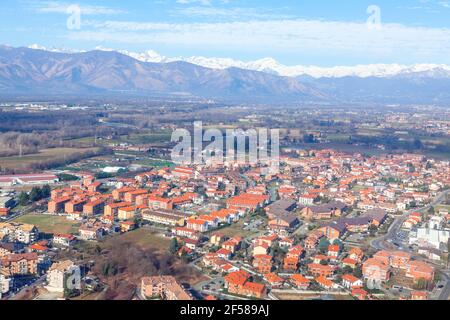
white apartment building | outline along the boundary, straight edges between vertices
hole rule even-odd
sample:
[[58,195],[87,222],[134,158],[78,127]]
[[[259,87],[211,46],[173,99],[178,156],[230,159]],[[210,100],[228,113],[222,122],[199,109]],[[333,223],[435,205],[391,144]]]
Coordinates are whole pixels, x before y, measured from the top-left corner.
[[80,284],[81,278],[80,267],[76,265],[70,260],[65,260],[52,265],[47,274],[47,283],[46,289],[52,292],[59,292],[63,293],[66,288],[80,289]]

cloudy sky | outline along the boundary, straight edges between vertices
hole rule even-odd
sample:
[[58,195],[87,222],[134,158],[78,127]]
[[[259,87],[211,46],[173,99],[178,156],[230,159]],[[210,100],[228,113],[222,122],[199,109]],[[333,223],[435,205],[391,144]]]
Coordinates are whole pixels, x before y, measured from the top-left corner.
[[288,65],[294,64],[328,66],[379,63],[398,63],[402,64],[429,63],[450,64],[450,1],[426,0],[341,0],[279,0],[275,1],[261,0],[131,0],[123,1],[113,0],[69,1],[2,0],[0,6],[0,44],[16,46],[26,46],[37,44],[47,47],[87,50],[100,46],[110,48],[140,52],[148,50],[154,50],[166,56],[198,56],[232,58],[247,61],[270,57]]

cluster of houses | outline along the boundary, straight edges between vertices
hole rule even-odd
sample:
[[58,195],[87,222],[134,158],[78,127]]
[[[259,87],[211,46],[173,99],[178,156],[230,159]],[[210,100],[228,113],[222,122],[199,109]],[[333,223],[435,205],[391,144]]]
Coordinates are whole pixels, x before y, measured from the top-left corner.
[[15,282],[20,283],[22,278],[39,277],[46,274],[47,284],[46,288],[52,292],[63,293],[67,286],[67,278],[71,275],[75,274],[80,275],[80,267],[73,262],[69,260],[53,263],[49,257],[48,253],[52,246],[58,247],[71,245],[71,241],[75,241],[75,237],[71,235],[55,235],[52,241],[46,240],[39,240],[39,231],[34,225],[9,222],[11,223],[0,223],[0,256],[0,296],[9,293],[15,286]]
[[[195,254],[205,272],[224,279],[224,292],[233,295],[265,299],[272,291],[294,288],[299,291],[345,291],[358,299],[367,299],[372,297],[367,287],[368,282],[376,282],[386,286],[390,279],[400,273],[414,283],[423,282],[432,283],[435,277],[435,269],[426,262],[414,259],[406,252],[379,252],[373,255],[364,252],[358,244],[344,245],[346,238],[354,233],[367,235],[383,226],[390,217],[394,217],[408,208],[426,204],[439,192],[450,185],[449,164],[444,161],[426,160],[423,156],[409,154],[371,157],[328,150],[299,151],[297,157],[282,156],[280,172],[270,172],[261,165],[213,164],[206,166],[160,168],[138,174],[133,178],[115,178],[114,184],[106,186],[89,174],[82,175],[82,180],[52,190],[47,214],[62,215],[81,224],[76,234],[53,234],[52,245],[70,247],[76,240],[93,241],[118,232],[130,232],[144,224],[153,224],[178,239],[181,253]],[[52,263],[41,259],[47,244],[38,240],[38,230],[33,226],[7,223],[0,225],[1,240],[5,243],[22,243],[25,247],[2,255],[1,270],[4,284],[17,272],[47,272],[52,284],[62,274],[76,272],[76,266],[68,261]],[[404,227],[411,230],[410,240],[423,248],[443,249],[441,244],[448,238],[448,214],[441,213],[425,221],[420,214],[412,213],[404,223]],[[189,294],[172,277],[144,277],[141,284],[142,298],[190,299]],[[262,227],[247,230],[249,234],[227,236],[227,228],[243,220],[251,222],[257,219],[263,220]],[[414,292],[415,297],[424,297],[424,293]]]

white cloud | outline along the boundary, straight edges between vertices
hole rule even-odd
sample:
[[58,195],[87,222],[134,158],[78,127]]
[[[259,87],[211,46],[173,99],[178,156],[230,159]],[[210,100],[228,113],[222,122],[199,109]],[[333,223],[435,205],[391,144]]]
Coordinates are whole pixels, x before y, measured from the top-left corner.
[[[32,1],[28,3],[28,7],[34,11],[38,13],[46,13],[67,14],[68,8],[74,5],[73,3],[69,3],[57,1]],[[122,14],[126,11],[119,9],[102,6],[85,5],[80,5],[81,13],[85,15],[111,15]]]
[[217,49],[226,49],[230,48],[251,51],[264,50],[268,48],[282,52],[311,52],[328,55],[331,53],[372,57],[378,60],[388,57],[403,56],[420,58],[422,60],[450,57],[450,28],[440,28],[412,27],[399,24],[383,24],[381,30],[373,30],[367,27],[365,23],[311,20],[284,20],[208,23],[149,23],[113,21],[100,22],[84,21],[89,28],[68,34],[71,40],[85,40],[99,42],[108,42],[134,44],[157,44],[180,45],[201,48],[207,48],[213,46]]
[[211,0],[177,0],[176,3],[181,4],[187,4],[185,5],[192,4],[210,5],[211,5]]
[[223,20],[230,20],[235,21],[253,19],[287,19],[293,17],[286,14],[281,14],[272,10],[264,10],[252,8],[241,8],[237,7],[233,8],[228,8],[208,6],[192,6],[180,8],[173,10],[173,13],[181,15],[189,16],[208,17],[219,17]]

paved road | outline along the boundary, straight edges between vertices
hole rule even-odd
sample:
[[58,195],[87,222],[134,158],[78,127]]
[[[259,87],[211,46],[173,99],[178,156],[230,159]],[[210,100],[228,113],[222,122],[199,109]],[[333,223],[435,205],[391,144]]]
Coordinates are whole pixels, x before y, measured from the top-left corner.
[[[400,230],[404,222],[408,217],[410,213],[415,212],[424,212],[430,209],[430,207],[435,206],[441,203],[450,192],[450,190],[446,190],[437,195],[431,203],[424,207],[419,209],[410,210],[404,213],[403,215],[396,218],[389,228],[386,234],[371,241],[371,246],[378,250],[387,250],[392,249],[392,247],[398,248],[398,246],[394,244],[397,234]],[[445,279],[445,283],[439,294],[436,298],[439,300],[447,300],[450,295],[450,270],[442,270],[442,274]],[[415,255],[415,252],[406,247],[405,250]],[[387,241],[391,239],[391,243]]]
[[371,246],[376,249],[379,250],[392,249],[390,244],[388,245],[386,244],[387,240],[395,240],[397,234],[400,230],[403,224],[408,217],[412,212],[424,212],[430,209],[430,207],[437,205],[442,202],[446,195],[450,193],[450,190],[447,190],[437,195],[431,203],[424,207],[419,209],[414,209],[407,211],[402,215],[398,217],[396,217],[394,221],[389,228],[387,233],[380,237],[376,238],[371,241]]
[[445,278],[446,283],[444,286],[444,288],[442,288],[437,298],[437,300],[448,300],[450,296],[450,272],[448,271],[443,271],[442,274],[443,278]]

